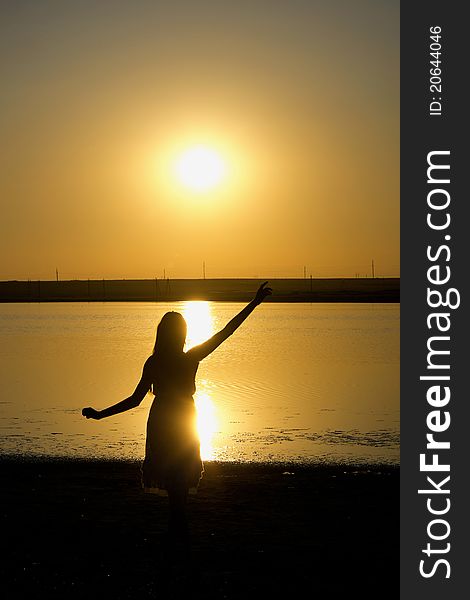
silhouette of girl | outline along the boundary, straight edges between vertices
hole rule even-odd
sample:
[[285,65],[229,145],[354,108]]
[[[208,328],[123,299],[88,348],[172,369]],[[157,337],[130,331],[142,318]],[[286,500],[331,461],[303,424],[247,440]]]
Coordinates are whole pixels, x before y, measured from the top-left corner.
[[167,312],[159,322],[153,354],[145,362],[141,379],[131,397],[101,411],[89,407],[81,411],[86,418],[100,419],[123,412],[138,406],[151,388],[155,395],[148,417],[145,458],[142,467],[142,484],[145,492],[168,494],[170,507],[169,530],[173,537],[184,539],[187,535],[187,525],[185,513],[186,500],[189,490],[196,491],[203,472],[203,466],[200,456],[200,445],[196,430],[196,414],[193,396],[195,392],[195,378],[199,363],[225,341],[272,291],[265,281],[259,288],[253,300],[220,331],[203,343],[184,352],[187,328],[185,320],[179,312]]

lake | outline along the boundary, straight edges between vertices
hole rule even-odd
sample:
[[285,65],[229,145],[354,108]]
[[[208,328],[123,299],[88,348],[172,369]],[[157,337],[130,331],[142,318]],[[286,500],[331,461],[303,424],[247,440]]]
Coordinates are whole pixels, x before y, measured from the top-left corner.
[[[373,463],[399,463],[399,304],[268,303],[260,305],[238,331],[199,365],[195,398],[203,460],[278,461]],[[188,323],[187,349],[211,336],[245,305],[237,303],[192,301],[165,303],[46,303],[0,304],[0,364],[2,387],[0,399],[1,454],[101,458],[144,458],[146,418],[153,398],[149,393],[137,409],[99,421],[87,420],[80,415],[84,406],[103,408],[130,396],[140,377],[143,363],[152,351],[157,323],[167,310],[181,311]]]

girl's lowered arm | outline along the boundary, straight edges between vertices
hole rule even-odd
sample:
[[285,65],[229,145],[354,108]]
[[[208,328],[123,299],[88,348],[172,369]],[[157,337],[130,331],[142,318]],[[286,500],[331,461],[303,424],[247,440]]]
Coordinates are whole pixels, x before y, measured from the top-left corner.
[[139,405],[149,390],[152,382],[150,363],[152,356],[146,362],[144,366],[142,376],[136,388],[131,396],[111,406],[100,411],[98,411],[91,407],[84,408],[82,411],[82,415],[88,418],[99,420],[106,417],[121,413],[136,407]]

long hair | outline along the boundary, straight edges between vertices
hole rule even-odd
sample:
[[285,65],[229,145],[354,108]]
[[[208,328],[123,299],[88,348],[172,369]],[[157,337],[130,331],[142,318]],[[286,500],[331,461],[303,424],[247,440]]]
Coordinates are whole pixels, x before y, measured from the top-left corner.
[[156,340],[154,345],[153,354],[163,358],[182,352],[184,347],[187,331],[187,325],[185,320],[180,313],[172,311],[165,314],[162,318],[157,328]]

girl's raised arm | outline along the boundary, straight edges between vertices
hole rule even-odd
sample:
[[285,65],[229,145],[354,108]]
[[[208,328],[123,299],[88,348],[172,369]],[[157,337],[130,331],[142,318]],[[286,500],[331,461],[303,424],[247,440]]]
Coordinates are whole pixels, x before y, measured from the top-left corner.
[[254,299],[239,313],[220,331],[203,343],[190,349],[186,354],[199,362],[211,353],[231,335],[233,334],[253,311],[267,296],[272,294],[272,289],[266,286],[268,282],[264,282],[259,288]]

